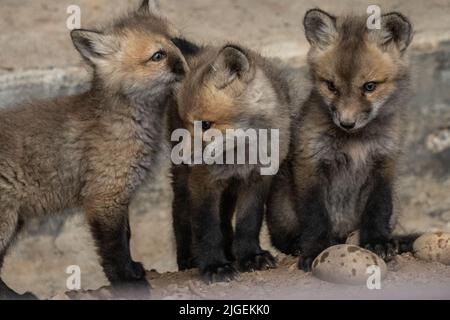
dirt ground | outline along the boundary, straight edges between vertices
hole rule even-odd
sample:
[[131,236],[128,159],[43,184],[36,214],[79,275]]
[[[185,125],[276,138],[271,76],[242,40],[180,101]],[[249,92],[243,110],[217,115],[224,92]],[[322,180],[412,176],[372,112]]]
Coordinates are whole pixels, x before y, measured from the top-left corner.
[[[450,267],[437,263],[429,263],[415,259],[411,254],[405,254],[388,263],[388,276],[382,281],[381,289],[370,290],[365,286],[338,285],[322,281],[309,274],[297,269],[297,260],[293,257],[278,255],[279,265],[277,269],[241,274],[238,280],[225,283],[217,283],[209,285],[200,280],[197,271],[192,271],[160,274],[155,271],[148,272],[147,277],[152,286],[151,299],[158,300],[285,300],[340,299],[347,300],[370,299],[450,299]],[[87,299],[107,299],[112,297],[109,288],[94,291],[63,294],[57,295],[54,299]]]
[[198,275],[194,272],[189,272],[177,274],[153,275],[148,276],[154,288],[153,298],[158,299],[263,299],[375,299],[450,299],[450,267],[434,263],[419,261],[410,255],[399,256],[392,262],[388,264],[389,272],[387,277],[382,283],[381,290],[370,291],[364,286],[357,286],[337,285],[319,280],[310,274],[297,270],[297,260],[292,257],[279,256],[279,269],[243,274],[240,280],[235,282],[214,284],[209,286],[195,279]]

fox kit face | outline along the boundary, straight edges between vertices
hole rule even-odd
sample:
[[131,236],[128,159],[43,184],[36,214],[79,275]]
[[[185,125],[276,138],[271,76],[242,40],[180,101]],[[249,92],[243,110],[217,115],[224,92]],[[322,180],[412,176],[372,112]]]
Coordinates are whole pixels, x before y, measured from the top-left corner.
[[244,110],[242,96],[248,86],[249,82],[253,79],[255,71],[249,58],[243,50],[237,47],[232,46],[228,46],[219,50],[213,49],[208,49],[193,63],[192,71],[187,77],[179,91],[178,95],[180,115],[184,122],[188,130],[193,131],[195,121],[202,121],[202,129],[206,132],[213,128],[222,131],[235,128],[240,115]]
[[140,9],[128,17],[117,22],[113,26],[102,31],[74,30],[71,35],[75,46],[82,56],[95,70],[96,79],[101,81],[103,88],[126,95],[138,94],[142,92],[150,93],[159,93],[171,88],[170,84],[180,81],[186,73],[187,65],[180,51],[172,41],[178,35],[176,30],[166,21],[157,14],[148,1],[144,1]]
[[[177,92],[178,112],[184,128],[190,131],[192,139],[190,146],[195,146],[201,134],[204,151],[214,150],[214,159],[227,159],[227,164],[232,164],[230,160],[235,154],[242,158],[233,162],[234,165],[213,165],[208,167],[208,171],[219,180],[234,176],[247,177],[255,170],[261,169],[270,174],[279,162],[279,156],[284,157],[287,150],[278,148],[279,137],[284,140],[289,130],[289,109],[286,102],[274,84],[273,71],[267,60],[253,52],[234,45],[228,45],[221,48],[203,48],[201,53],[190,64],[190,71]],[[265,150],[270,151],[271,167],[267,172],[261,156],[255,159],[254,155],[260,155]],[[249,161],[241,161],[244,156]],[[261,134],[265,135],[261,140]]]
[[412,27],[408,20],[399,13],[389,13],[381,17],[382,30],[369,30],[366,25],[366,19],[357,17],[338,19],[320,10],[316,9],[309,11],[306,15],[304,23],[307,38],[312,46],[308,57],[316,90],[329,110],[330,115],[337,126],[347,132],[353,132],[363,128],[380,114],[392,112],[389,108],[388,102],[401,87],[401,81],[407,77],[407,63],[404,53],[412,39]]
[[219,49],[213,48],[207,48],[191,66],[191,71],[178,91],[179,113],[187,129],[193,132],[194,122],[201,121],[203,130],[206,135],[210,129],[215,129],[225,133],[226,129],[275,128],[273,119],[279,116],[277,95],[269,79],[258,63],[259,56],[253,53],[234,45],[228,45]]

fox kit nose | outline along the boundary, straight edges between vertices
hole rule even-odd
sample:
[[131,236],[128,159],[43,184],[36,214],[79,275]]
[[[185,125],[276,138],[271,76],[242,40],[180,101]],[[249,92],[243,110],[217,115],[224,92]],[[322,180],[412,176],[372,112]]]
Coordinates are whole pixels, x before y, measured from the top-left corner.
[[340,121],[340,123],[341,127],[347,130],[351,130],[355,128],[356,124],[356,122],[348,121]]

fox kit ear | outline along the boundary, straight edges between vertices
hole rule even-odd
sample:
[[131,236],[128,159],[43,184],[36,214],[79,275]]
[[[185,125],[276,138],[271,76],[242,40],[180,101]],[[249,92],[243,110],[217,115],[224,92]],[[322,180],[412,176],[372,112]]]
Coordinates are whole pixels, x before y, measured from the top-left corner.
[[140,12],[149,13],[159,13],[160,11],[160,4],[159,0],[143,0],[143,1],[139,9]]
[[237,79],[245,80],[247,77],[251,69],[251,64],[245,52],[241,48],[232,45],[228,45],[223,48],[220,52],[215,62],[211,67],[213,77],[215,84],[218,89],[224,89],[234,81]]
[[92,31],[79,29],[71,31],[71,37],[74,44],[76,48],[84,59],[90,64],[95,65],[96,61],[106,58],[106,56],[113,54],[115,51],[115,44],[113,38],[95,31]]
[[303,24],[304,24],[305,34],[308,41],[312,46],[316,46],[322,48],[324,48],[331,44],[334,39],[337,35],[336,22],[336,18],[333,16],[319,9],[312,9],[307,12],[305,16]]
[[382,45],[387,45],[391,43],[395,43],[398,48],[401,52],[405,51],[409,46],[413,38],[413,30],[412,26],[410,22],[406,17],[401,14],[396,12],[386,14],[381,17],[382,27]]

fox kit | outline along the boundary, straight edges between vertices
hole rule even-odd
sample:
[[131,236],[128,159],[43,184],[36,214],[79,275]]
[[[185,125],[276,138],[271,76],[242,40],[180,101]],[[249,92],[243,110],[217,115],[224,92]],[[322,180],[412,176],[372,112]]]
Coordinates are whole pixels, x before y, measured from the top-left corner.
[[[0,264],[21,224],[30,218],[61,211],[70,208],[83,208],[98,249],[104,271],[114,288],[122,288],[125,283],[138,283],[146,290],[145,273],[142,265],[132,260],[129,247],[130,233],[128,214],[128,206],[135,191],[142,183],[147,174],[158,167],[157,158],[162,149],[167,104],[172,100],[172,89],[185,75],[187,65],[180,51],[171,40],[178,35],[170,25],[152,11],[153,1],[144,1],[139,10],[104,30],[74,30],[71,35],[75,46],[87,63],[94,68],[92,88],[84,94],[47,102],[24,105],[0,111]],[[0,280],[0,298],[19,297]],[[33,297],[29,293],[22,298]]]
[[312,261],[322,251],[333,244],[342,242],[350,232],[361,229],[360,244],[385,258],[394,254],[391,234],[394,224],[394,188],[396,173],[396,162],[401,150],[404,125],[402,114],[404,113],[409,81],[409,71],[406,51],[412,39],[412,28],[409,20],[399,13],[390,13],[381,16],[381,30],[369,30],[366,26],[366,19],[357,17],[336,18],[318,9],[307,12],[304,21],[306,36],[311,45],[308,62],[313,83],[313,88],[294,125],[294,137],[289,161],[285,162],[273,184],[267,211],[268,223],[273,243],[280,250],[289,254],[301,253],[299,267],[309,271]]
[[[260,175],[260,164],[206,164],[189,166],[174,166],[174,193],[173,214],[177,248],[178,265],[181,270],[198,266],[202,276],[207,282],[232,280],[238,273],[233,264],[234,260],[241,271],[259,270],[274,267],[276,263],[272,255],[260,247],[259,238],[266,198],[271,184],[272,177]],[[230,44],[220,48],[210,47],[199,48],[199,52],[188,58],[190,71],[177,92],[178,112],[173,118],[172,128],[182,127],[194,133],[194,122],[201,123],[201,130],[205,136],[213,131],[225,133],[227,129],[279,129],[280,141],[288,141],[293,100],[288,89],[288,84],[279,65],[274,63],[254,52],[238,46]],[[289,143],[281,142],[279,150],[280,162],[286,157]],[[203,147],[211,145],[209,141],[203,140]],[[236,211],[235,227],[232,226],[232,219]],[[225,158],[227,151],[220,155]]]

